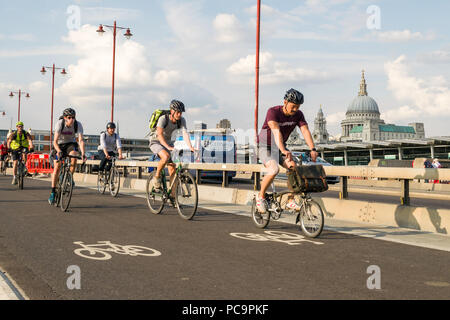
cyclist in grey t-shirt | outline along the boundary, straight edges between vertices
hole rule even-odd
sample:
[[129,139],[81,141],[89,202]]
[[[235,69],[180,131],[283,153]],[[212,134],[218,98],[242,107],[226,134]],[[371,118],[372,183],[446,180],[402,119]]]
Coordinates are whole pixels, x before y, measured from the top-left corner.
[[[60,159],[68,155],[75,156],[79,156],[79,152],[81,151],[81,156],[84,162],[86,160],[85,155],[85,145],[83,137],[83,128],[80,122],[75,119],[77,113],[71,107],[64,110],[62,118],[56,125],[53,145],[54,149],[52,153],[52,157],[54,159],[54,170],[52,176],[52,191],[48,200],[51,205],[54,203],[56,190],[57,181],[61,164]],[[70,169],[73,175],[76,168],[77,159],[72,159]]]
[[174,149],[174,142],[176,138],[176,130],[181,129],[183,133],[184,140],[190,150],[194,153],[194,148],[192,147],[189,135],[186,129],[186,121],[182,116],[182,112],[185,112],[185,105],[180,101],[172,100],[170,106],[170,115],[160,117],[157,124],[156,135],[150,139],[150,148],[153,153],[158,155],[161,160],[159,162],[157,168],[156,173],[152,182],[155,189],[160,189],[161,185],[160,176],[161,172],[167,164],[170,177],[172,178],[175,172],[175,166],[171,161],[171,153]]

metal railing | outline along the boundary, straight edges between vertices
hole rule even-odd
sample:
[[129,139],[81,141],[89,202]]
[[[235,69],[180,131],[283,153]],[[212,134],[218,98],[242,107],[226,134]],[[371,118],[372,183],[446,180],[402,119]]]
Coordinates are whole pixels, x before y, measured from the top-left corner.
[[[323,166],[327,176],[338,176],[341,178],[340,187],[340,199],[348,199],[348,177],[356,177],[366,179],[384,179],[399,180],[403,183],[400,197],[402,205],[410,205],[409,184],[411,180],[433,180],[450,181],[450,169],[403,168],[370,167],[364,166]],[[245,172],[252,173],[252,177],[254,190],[260,190],[260,185],[261,175],[264,171],[264,166],[259,164],[201,163],[184,163],[183,168],[196,171],[196,175],[197,183],[201,184],[201,171],[222,171],[222,187],[228,187],[228,172]],[[116,162],[116,166],[123,167],[124,175],[127,178],[129,169],[133,167],[136,171],[138,180],[142,178],[144,168],[157,167],[158,162],[121,160]],[[100,164],[100,160],[87,160],[85,173],[92,173],[92,166]],[[285,168],[281,168],[280,172],[286,172]]]

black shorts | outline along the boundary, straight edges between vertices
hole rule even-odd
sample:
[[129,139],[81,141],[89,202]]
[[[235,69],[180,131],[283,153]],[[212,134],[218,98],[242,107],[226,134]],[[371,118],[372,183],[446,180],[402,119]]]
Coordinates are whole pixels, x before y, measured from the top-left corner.
[[11,152],[12,156],[12,160],[15,161],[19,160],[19,155],[20,157],[19,153],[25,154],[28,150],[28,148],[22,147],[16,150],[14,150]]
[[[74,142],[72,142],[70,143],[60,144],[58,145],[62,152],[64,157],[68,156],[72,151],[80,152],[78,143]],[[59,160],[57,156],[57,152],[54,148],[53,150],[52,153],[52,158],[55,160]]]
[[3,154],[5,155],[1,155],[0,158],[1,161],[5,161],[8,155],[9,154]]

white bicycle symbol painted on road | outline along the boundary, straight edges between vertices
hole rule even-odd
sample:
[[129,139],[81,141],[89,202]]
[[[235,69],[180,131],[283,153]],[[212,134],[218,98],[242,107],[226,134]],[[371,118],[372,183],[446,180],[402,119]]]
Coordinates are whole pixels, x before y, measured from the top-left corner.
[[281,242],[290,245],[299,245],[303,242],[308,242],[317,245],[323,245],[324,243],[316,241],[308,240],[304,236],[297,234],[279,231],[265,231],[265,234],[247,233],[230,233],[231,236],[242,239],[254,241],[268,241]]
[[74,250],[74,253],[84,258],[96,260],[108,260],[112,258],[110,252],[122,255],[154,257],[162,255],[160,254],[162,253],[154,249],[140,246],[128,245],[124,245],[124,246],[111,243],[110,241],[98,241],[98,244],[87,245],[82,242],[74,242],[74,244],[79,245],[83,248],[81,248]]

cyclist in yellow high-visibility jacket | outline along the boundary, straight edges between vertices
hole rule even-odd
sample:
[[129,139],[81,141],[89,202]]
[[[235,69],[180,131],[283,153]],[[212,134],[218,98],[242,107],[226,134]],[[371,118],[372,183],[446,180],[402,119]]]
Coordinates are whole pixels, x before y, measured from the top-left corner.
[[22,151],[22,160],[25,164],[26,160],[26,155],[24,151],[28,151],[33,149],[33,144],[31,136],[27,131],[23,130],[24,124],[20,120],[16,125],[17,130],[15,131],[8,137],[7,144],[8,149],[11,150],[12,157],[13,163],[13,177],[12,184],[18,184],[17,175],[17,166],[20,154]]

